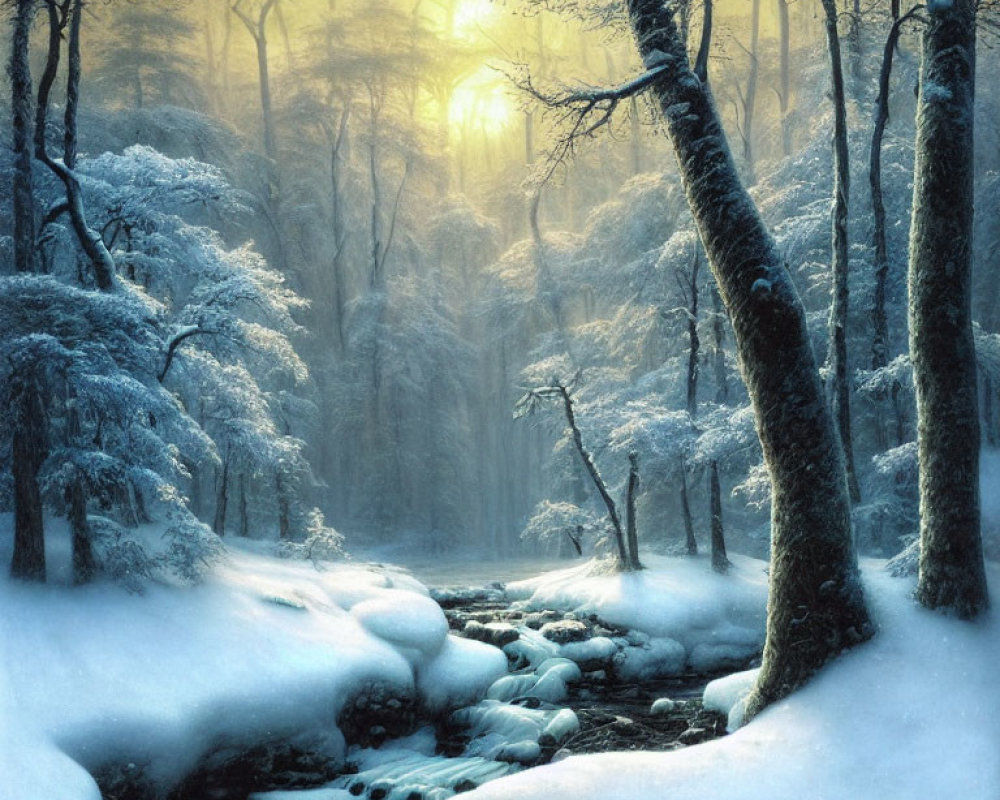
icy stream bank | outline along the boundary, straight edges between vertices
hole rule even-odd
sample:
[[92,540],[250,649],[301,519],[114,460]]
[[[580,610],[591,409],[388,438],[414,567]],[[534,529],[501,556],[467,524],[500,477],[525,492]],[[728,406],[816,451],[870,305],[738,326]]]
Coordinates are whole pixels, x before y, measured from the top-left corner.
[[[355,773],[340,776],[322,788],[331,795],[258,793],[254,800],[305,800],[359,796],[376,800],[441,800],[524,768],[558,760],[572,754],[613,750],[670,750],[715,738],[724,732],[724,718],[701,707],[700,693],[712,675],[691,672],[690,652],[678,641],[608,624],[594,613],[532,608],[531,600],[512,601],[499,583],[480,589],[451,588],[430,591],[444,609],[453,633],[504,649],[511,671],[490,685],[484,700],[441,717],[412,736],[374,748],[351,750],[347,758]],[[717,653],[715,668],[744,666],[757,652],[753,637],[744,636]]]

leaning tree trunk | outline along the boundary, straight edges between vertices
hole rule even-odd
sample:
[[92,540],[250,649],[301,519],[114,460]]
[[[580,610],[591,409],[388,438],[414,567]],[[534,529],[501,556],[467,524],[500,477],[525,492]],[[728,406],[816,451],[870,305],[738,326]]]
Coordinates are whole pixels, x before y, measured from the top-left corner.
[[606,507],[614,536],[618,555],[618,564],[620,569],[625,570],[631,569],[624,533],[615,503],[609,492],[607,487],[597,468],[592,456],[583,443],[581,432],[576,422],[572,398],[569,389],[559,383],[558,388],[562,402],[567,423],[570,427],[575,447],[586,470]]
[[852,538],[850,506],[842,448],[824,398],[806,324],[805,311],[775,243],[741,183],[709,90],[689,69],[671,10],[660,0],[628,0],[629,18],[646,67],[662,69],[652,88],[663,113],[679,164],[689,205],[725,303],[730,312],[742,371],[754,407],[757,429],[772,485],[772,545],[767,634],[761,671],[745,708],[747,718],[794,690],[843,649],[873,634],[864,601]]
[[839,431],[843,449],[850,496],[853,503],[860,502],[860,489],[855,470],[853,453],[846,341],[849,300],[848,212],[850,179],[845,92],[835,0],[821,0],[826,16],[826,33],[831,69],[831,86],[834,111],[833,153],[834,157],[834,201],[831,215],[832,221],[831,303],[829,317],[829,340],[828,363],[830,370],[830,398],[832,414]]
[[980,439],[975,351],[971,315],[971,284],[973,213],[973,132],[976,29],[975,0],[958,0],[929,6],[924,30],[915,152],[913,208],[910,235],[909,292],[910,341],[917,406],[920,484],[920,552],[917,597],[925,607],[945,609],[963,618],[972,618],[989,606],[980,529],[979,474]]

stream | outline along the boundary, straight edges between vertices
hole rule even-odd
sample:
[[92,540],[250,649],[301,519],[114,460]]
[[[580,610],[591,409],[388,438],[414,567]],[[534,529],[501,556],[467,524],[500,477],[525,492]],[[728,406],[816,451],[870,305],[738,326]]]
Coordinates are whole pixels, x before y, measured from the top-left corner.
[[[348,753],[349,772],[326,785],[347,790],[351,795],[372,800],[442,800],[506,774],[576,754],[623,750],[672,750],[716,738],[725,733],[725,718],[701,708],[703,686],[716,676],[690,673],[645,680],[626,679],[615,673],[623,652],[646,646],[641,634],[608,626],[598,619],[551,611],[527,611],[511,606],[500,582],[477,588],[460,588],[451,575],[473,576],[498,574],[485,565],[471,574],[430,565],[427,570],[416,567],[413,573],[433,587],[431,593],[445,611],[452,633],[502,647],[509,658],[509,674],[492,685],[485,701],[436,720],[428,720],[412,737],[384,743],[380,748],[356,749]],[[518,565],[507,564],[503,577],[510,579],[538,573],[538,562],[525,562],[523,574]]]
[[[167,796],[168,800],[291,800],[295,795],[269,793],[325,788],[302,796],[311,800],[336,800],[349,796],[370,800],[443,800],[510,773],[576,754],[624,750],[673,750],[725,735],[725,718],[702,708],[701,693],[714,674],[662,674],[670,658],[646,634],[614,627],[596,617],[551,610],[532,610],[510,600],[502,582],[469,587],[455,580],[519,579],[553,566],[526,561],[505,564],[500,572],[491,564],[465,566],[434,564],[412,568],[444,611],[452,634],[499,646],[507,656],[508,673],[490,685],[485,700],[436,717],[409,698],[378,687],[351,700],[337,723],[350,745],[345,763],[325,744],[326,730],[259,745],[219,743]],[[160,800],[164,797],[135,764],[111,764],[94,773],[105,800]],[[731,665],[722,675],[749,665]]]

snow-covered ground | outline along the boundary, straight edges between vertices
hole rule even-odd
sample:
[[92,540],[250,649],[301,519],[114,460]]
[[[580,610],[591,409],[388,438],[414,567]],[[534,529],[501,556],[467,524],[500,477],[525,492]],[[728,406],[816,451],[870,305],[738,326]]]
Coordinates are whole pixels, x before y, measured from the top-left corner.
[[[645,571],[627,574],[594,574],[590,562],[507,585],[508,595],[528,609],[553,609],[598,615],[605,622],[649,636],[645,656],[662,661],[672,658],[681,661],[674,673],[684,668],[709,673],[732,664],[741,664],[761,650],[764,638],[767,587],[766,562],[738,555],[731,556],[732,567],[726,576],[713,573],[708,558],[666,557],[649,554],[643,556]],[[636,678],[643,670],[642,665],[635,663]],[[638,652],[629,656],[638,662]]]
[[[417,581],[393,569],[281,561],[237,546],[201,587],[151,587],[140,597],[106,584],[80,588],[0,583],[0,797],[15,800],[98,800],[99,792],[87,769],[108,761],[137,761],[166,785],[186,773],[215,741],[252,743],[308,731],[327,730],[331,758],[344,759],[347,745],[334,723],[341,708],[367,682],[393,685],[439,710],[476,701],[506,670],[506,657],[496,648],[450,637],[442,614]],[[489,782],[467,795],[471,800],[574,800],[654,797],[841,800],[997,800],[1000,796],[1000,628],[996,612],[971,625],[921,610],[911,601],[912,580],[889,578],[875,562],[864,567],[865,584],[881,632],[873,641],[840,658],[805,688],[727,738],[678,751],[577,757]],[[676,661],[672,668],[746,652],[761,637],[766,579],[763,562],[737,557],[730,576],[712,575],[706,559],[646,557],[647,570],[638,575],[593,575],[585,565],[517,583],[510,588],[524,605],[598,614],[609,623],[644,632],[637,638],[652,660]],[[49,538],[51,571],[57,580],[66,573],[66,531],[57,521]],[[337,800],[349,796],[340,785],[310,792],[261,795],[269,800]],[[709,686],[708,699],[723,710],[736,698],[742,682],[737,677]],[[0,559],[9,559],[10,517],[0,517]],[[1000,587],[1000,567],[989,566],[994,596]],[[433,740],[415,749],[430,756]]]
[[[86,769],[110,760],[148,764],[147,774],[167,784],[181,777],[212,744],[222,740],[248,743],[307,730],[328,730],[327,751],[335,758],[344,754],[344,740],[334,723],[343,704],[368,682],[419,691],[433,706],[461,705],[483,695],[489,684],[507,671],[503,652],[481,643],[451,638],[442,612],[416,580],[393,570],[282,561],[234,548],[203,585],[189,588],[151,587],[140,597],[106,584],[79,588],[26,585],[0,578],[0,797],[15,800],[98,800],[100,793]],[[57,579],[66,574],[66,527],[55,520],[48,535],[50,572]],[[0,516],[0,561],[9,563],[10,515]]]
[[[836,660],[805,688],[762,714],[751,724],[720,740],[669,753],[619,753],[574,757],[490,783],[465,796],[470,800],[608,800],[668,797],[672,800],[931,800],[998,800],[1000,793],[1000,618],[995,610],[975,623],[960,622],[920,608],[910,599],[914,580],[891,578],[880,570],[881,563],[869,563],[862,569],[869,601],[880,628],[877,638]],[[1000,568],[994,563],[987,567],[994,599],[1000,591]],[[709,694],[735,696],[734,692],[719,691],[710,684]]]

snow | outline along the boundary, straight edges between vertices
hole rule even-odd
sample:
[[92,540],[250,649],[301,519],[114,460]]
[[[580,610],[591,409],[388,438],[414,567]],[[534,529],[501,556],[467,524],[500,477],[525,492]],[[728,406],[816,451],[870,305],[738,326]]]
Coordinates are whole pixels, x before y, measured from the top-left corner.
[[448,637],[439,655],[420,672],[417,686],[428,709],[435,712],[467,705],[484,695],[488,687],[507,672],[507,661],[503,652],[493,646],[472,640]]
[[[645,570],[633,573],[595,574],[592,562],[509,584],[507,593],[527,609],[553,609],[569,611],[582,616],[597,614],[604,622],[646,635],[631,637],[630,646],[616,655],[617,665],[630,677],[675,674],[695,665],[702,671],[729,667],[758,653],[763,645],[767,588],[766,563],[738,555],[731,556],[734,565],[726,577],[713,573],[708,558],[673,558],[649,554],[644,556]],[[614,651],[606,647],[604,637],[596,637],[586,643],[564,645],[554,654],[580,661],[586,655],[609,657]],[[542,661],[547,642],[523,633],[521,640],[504,648],[507,653],[523,653],[534,665]]]
[[[358,565],[281,561],[230,545],[228,557],[200,586],[181,588],[152,585],[140,596],[106,583],[78,588],[31,585],[0,579],[0,642],[0,796],[30,800],[99,800],[99,791],[87,771],[111,760],[143,765],[147,775],[164,787],[181,777],[221,738],[234,745],[319,730],[329,731],[325,748],[333,761],[344,759],[345,743],[335,724],[340,709],[367,685],[379,684],[407,696],[422,691],[430,704],[475,702],[506,668],[504,653],[491,646],[447,638],[442,614],[419,583],[401,573]],[[47,555],[53,576],[66,575],[68,530],[61,520],[48,520]],[[0,516],[0,562],[10,561],[11,516]]]
[[[913,579],[891,578],[879,562],[865,563],[862,573],[879,636],[834,661],[806,686],[723,739],[674,751],[573,756],[540,768],[517,771],[535,761],[543,745],[571,738],[580,723],[573,711],[525,708],[482,697],[533,692],[547,680],[558,690],[580,677],[577,663],[560,656],[561,647],[526,629],[510,649],[532,658],[539,674],[507,676],[505,654],[490,645],[450,637],[421,584],[393,569],[274,560],[263,553],[264,544],[235,547],[202,585],[185,589],[153,585],[141,597],[107,584],[79,587],[25,585],[0,579],[0,641],[0,796],[30,800],[100,800],[99,790],[87,770],[112,760],[136,763],[162,787],[169,786],[223,738],[230,747],[321,730],[329,731],[323,749],[333,761],[357,763],[359,772],[316,791],[258,793],[253,800],[342,800],[359,780],[395,795],[418,786],[434,799],[476,783],[469,800],[578,800],[670,796],[672,800],[806,798],[868,800],[996,800],[1000,795],[1000,618],[994,612],[972,624],[920,609],[912,599]],[[646,570],[636,574],[593,574],[592,564],[563,570],[511,585],[524,606],[595,615],[630,634],[609,638],[640,676],[760,644],[766,588],[764,563],[735,555],[729,576],[714,575],[706,559],[648,557]],[[460,759],[434,756],[435,735],[429,727],[378,750],[350,751],[334,722],[340,709],[371,682],[416,694],[425,706],[442,711],[457,707],[451,722],[468,725],[472,739]],[[753,671],[714,681],[705,689],[704,704],[737,720]],[[65,575],[67,530],[56,520],[47,541],[52,576]],[[0,517],[0,559],[8,557],[10,517]],[[995,596],[1000,582],[1000,565],[987,567]],[[662,697],[652,710],[672,702]]]
[[[762,713],[752,723],[719,740],[667,753],[618,753],[573,757],[488,784],[465,796],[470,800],[589,800],[612,800],[667,796],[674,800],[703,800],[708,797],[742,800],[806,797],[816,800],[938,800],[952,797],[967,800],[996,800],[1000,795],[1000,657],[1000,616],[994,612],[977,622],[967,623],[919,608],[912,599],[914,580],[891,578],[878,562],[864,564],[863,575],[872,612],[881,629],[875,639],[835,660],[806,687]],[[749,676],[741,675],[711,684],[705,700],[723,710],[737,700]],[[1000,566],[990,563],[988,571],[994,598],[1000,588]]]

